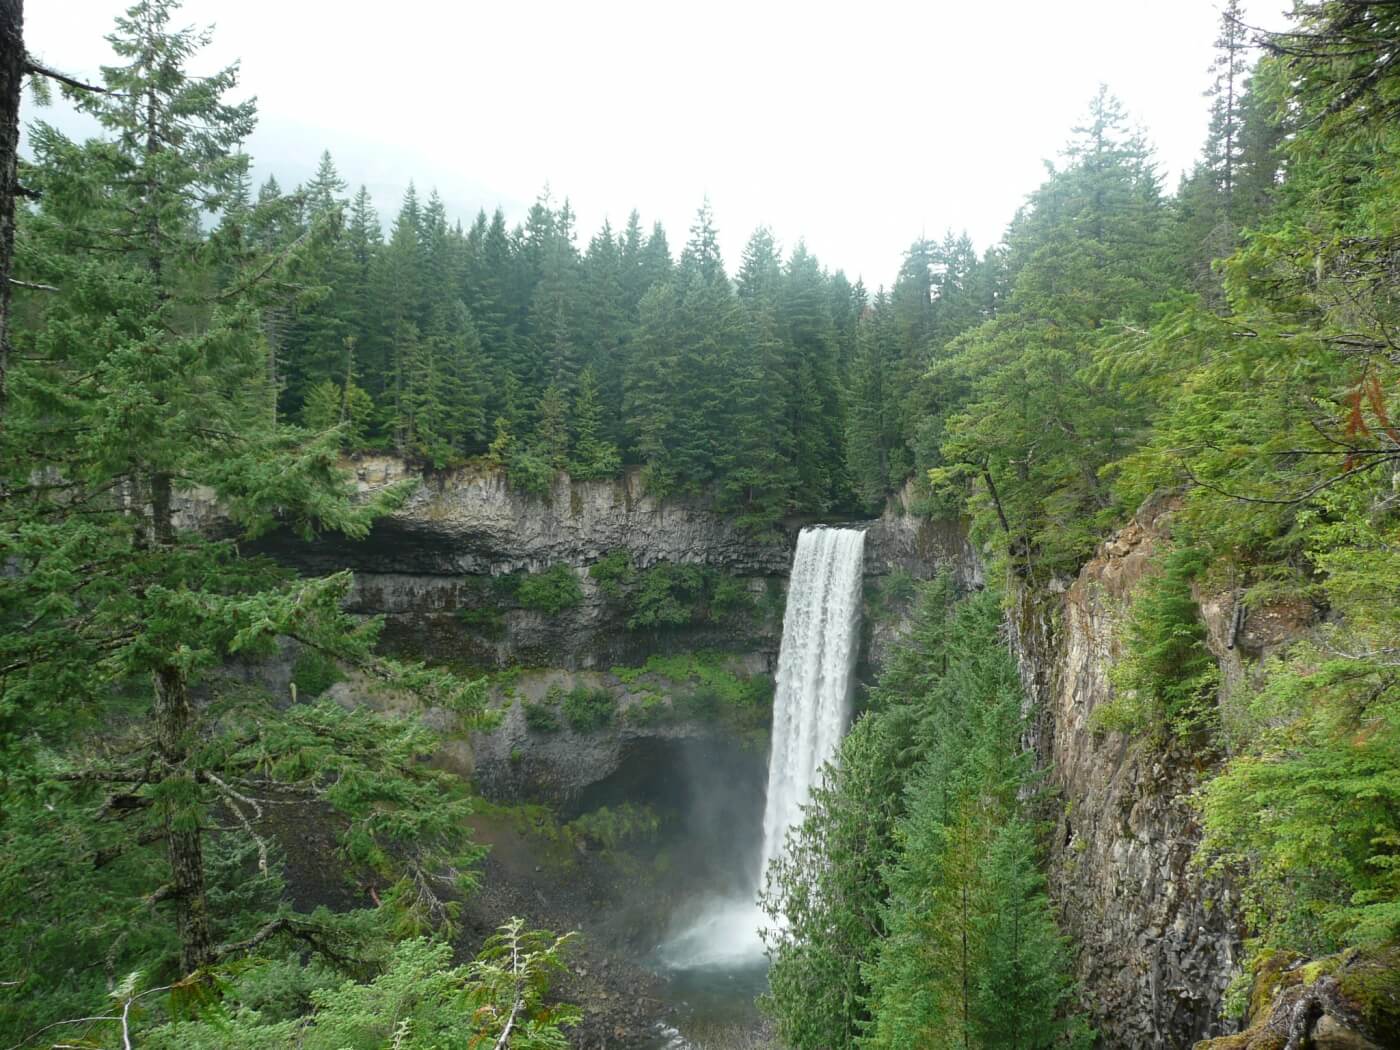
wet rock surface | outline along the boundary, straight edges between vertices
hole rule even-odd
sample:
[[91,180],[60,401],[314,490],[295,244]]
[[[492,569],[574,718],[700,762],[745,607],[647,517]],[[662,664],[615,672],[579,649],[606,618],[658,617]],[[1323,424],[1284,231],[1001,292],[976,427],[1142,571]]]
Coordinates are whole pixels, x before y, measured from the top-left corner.
[[[1120,633],[1133,592],[1152,565],[1154,553],[1168,538],[1171,502],[1151,503],[1102,547],[1074,580],[1036,595],[1020,590],[1011,616],[1013,643],[1035,712],[1029,739],[1049,777],[1055,826],[1049,860],[1050,887],[1065,931],[1074,939],[1081,1006],[1090,1014],[1107,1047],[1176,1048],[1235,1028],[1218,1014],[1241,955],[1239,902],[1228,883],[1207,877],[1192,864],[1201,832],[1188,796],[1217,763],[1218,755],[1187,743],[1159,746],[1118,733],[1096,734],[1089,729],[1091,711],[1114,696],[1109,673],[1120,653]],[[1222,631],[1207,618],[1214,639]]]
[[[645,493],[637,470],[611,480],[576,482],[561,473],[546,494],[533,495],[513,488],[499,470],[471,469],[420,475],[392,457],[366,457],[352,464],[357,486],[366,498],[396,484],[412,488],[401,508],[378,521],[366,538],[354,541],[328,533],[308,542],[286,530],[259,539],[253,548],[307,574],[354,570],[351,611],[385,617],[384,641],[394,649],[440,661],[487,668],[517,665],[576,669],[640,663],[651,653],[714,649],[775,657],[781,637],[781,608],[797,534],[804,523],[796,520],[762,534],[744,530],[703,500],[659,500]],[[624,550],[639,571],[663,564],[700,565],[729,575],[748,591],[759,613],[728,621],[705,621],[659,631],[630,631],[626,610],[606,597],[588,571],[600,558]],[[909,492],[891,501],[883,516],[866,523],[865,572],[870,580],[900,571],[920,580],[948,570],[965,589],[982,585],[980,562],[959,522],[936,522],[910,514]],[[491,592],[492,581],[516,572],[540,572],[562,564],[577,575],[582,600],[550,616],[512,603]],[[181,505],[183,525],[218,529],[218,508],[205,493],[187,493]],[[463,612],[499,606],[489,623],[464,623]]]
[[1252,998],[1250,1027],[1241,1033],[1196,1044],[1199,1050],[1372,1050],[1400,1046],[1400,946],[1366,952],[1353,950],[1315,961],[1280,954],[1265,959],[1256,976]]

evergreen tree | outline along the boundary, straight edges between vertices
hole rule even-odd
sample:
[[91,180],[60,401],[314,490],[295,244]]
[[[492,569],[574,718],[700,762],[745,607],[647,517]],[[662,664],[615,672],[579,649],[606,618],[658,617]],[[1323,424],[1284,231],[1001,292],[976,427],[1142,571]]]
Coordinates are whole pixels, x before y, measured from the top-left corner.
[[591,368],[586,368],[580,375],[573,411],[573,454],[568,465],[572,478],[583,480],[610,477],[616,475],[622,463],[617,447],[604,437],[603,403]]
[[[946,664],[923,668],[927,691],[915,735],[923,755],[911,780],[897,837],[900,853],[886,873],[890,893],[882,915],[888,933],[867,970],[873,1019],[861,1045],[879,1049],[908,1046],[1046,1048],[1089,1037],[1063,1009],[1070,991],[1064,943],[1054,928],[1048,899],[1034,869],[1034,850],[1020,813],[1030,786],[1029,757],[1020,750],[1021,704],[1016,669],[999,641],[1000,611],[994,593],[966,599],[945,632],[929,631],[931,639],[944,639]],[[995,997],[1015,982],[1018,991],[1007,1001]]]
[[538,245],[530,240],[526,250],[539,253],[538,272],[529,317],[529,329],[534,343],[532,363],[523,377],[528,390],[544,384],[556,386],[565,397],[573,393],[584,352],[579,344],[580,312],[580,262],[573,240],[572,215],[567,199],[558,214],[553,216],[548,228],[537,233],[542,239]]
[[[628,347],[634,325],[633,307],[629,307],[624,282],[626,267],[622,250],[608,223],[591,240],[582,266],[579,311],[580,336],[586,368],[591,369],[602,405],[622,406]],[[626,442],[625,422],[621,412],[605,413],[602,432],[616,447]]]
[[1007,236],[1014,291],[996,318],[961,337],[935,366],[931,386],[963,391],[932,424],[942,435],[930,474],[945,493],[973,484],[986,527],[1002,532],[1023,571],[1056,573],[1071,567],[1091,549],[1104,522],[1118,512],[1100,471],[1118,459],[1146,430],[1152,410],[1145,386],[1125,386],[1109,396],[1101,363],[1116,344],[1119,323],[1145,323],[1179,271],[1171,255],[1170,215],[1145,143],[1124,125],[1119,104],[1102,89],[1065,153],[1071,162],[1037,190]]
[[567,470],[569,463],[570,431],[568,402],[561,388],[551,383],[541,396],[536,411],[537,422],[532,443],[535,455],[553,471]]
[[314,179],[299,191],[306,224],[296,298],[282,335],[286,357],[282,400],[285,411],[300,408],[312,384],[341,379],[346,367],[346,340],[353,338],[351,284],[355,261],[344,221],[347,202],[341,196],[346,188],[329,153],[324,151]]
[[899,429],[899,399],[896,382],[898,360],[890,330],[889,311],[881,293],[870,317],[860,322],[857,329],[855,357],[851,364],[846,413],[847,428],[846,439],[847,470],[857,494],[867,511],[876,511],[882,507],[888,491],[902,480],[907,466],[902,454],[903,441]]
[[320,432],[336,427],[341,428],[341,446],[351,450],[359,449],[364,443],[374,407],[369,395],[352,381],[343,387],[329,380],[323,380],[307,392],[302,415],[304,425],[313,431]]
[[503,211],[496,208],[485,231],[479,256],[473,257],[468,274],[469,293],[466,302],[477,325],[492,395],[488,404],[488,413],[505,417],[515,422],[522,421],[524,406],[515,395],[525,381],[516,354],[516,327],[511,315],[510,286],[513,267],[511,245]]
[[970,996],[972,1013],[977,1019],[976,1032],[980,1045],[1011,1050],[1058,1046],[1085,1040],[1088,1034],[1081,1023],[1064,1019],[1072,988],[1066,978],[1070,965],[1067,939],[1058,930],[1044,879],[1038,867],[1038,849],[1032,828],[1023,818],[1015,817],[998,829],[982,859],[980,873],[986,885],[985,906],[975,929],[975,938],[982,946],[982,964]]
[[[290,638],[314,652],[368,666],[374,628],[355,624],[341,611],[349,576],[304,581],[241,553],[236,544],[184,529],[179,490],[205,484],[244,534],[256,535],[282,520],[305,531],[322,526],[361,536],[382,504],[352,509],[331,439],[306,448],[270,418],[266,346],[253,289],[286,275],[264,264],[213,290],[223,240],[204,236],[197,207],[217,209],[237,191],[247,160],[233,150],[253,129],[253,106],[223,100],[237,82],[233,68],[195,79],[185,69],[207,36],[170,27],[173,2],[142,0],[119,19],[111,41],[121,63],[103,70],[109,92],[82,100],[108,138],[77,145],[49,126],[36,127],[32,173],[44,201],[26,220],[34,265],[55,287],[24,332],[25,353],[3,439],[5,575],[0,584],[0,644],[7,673],[0,687],[0,735],[7,802],[0,880],[4,890],[4,952],[18,975],[16,1027],[46,1021],[102,996],[100,972],[74,974],[72,959],[105,959],[120,973],[140,968],[173,980],[292,936],[333,951],[350,927],[275,904],[277,882],[262,824],[268,802],[320,801],[340,815],[350,872],[382,880],[384,902],[427,921],[446,915],[433,878],[465,883],[464,793],[418,762],[434,745],[421,728],[307,697],[292,703],[238,686],[217,673],[236,654],[256,658]],[[475,693],[438,676],[400,678],[469,716],[478,703]]]
[[800,242],[784,268],[780,315],[786,327],[789,356],[785,371],[789,381],[787,409],[797,490],[802,493],[805,509],[825,513],[848,502],[848,485],[844,470],[844,414],[837,384],[836,340],[826,290],[826,281],[817,261]]
[[673,263],[668,240],[664,229],[659,222],[654,224],[639,259],[639,278],[635,286],[643,294],[659,283],[668,280],[672,273]]

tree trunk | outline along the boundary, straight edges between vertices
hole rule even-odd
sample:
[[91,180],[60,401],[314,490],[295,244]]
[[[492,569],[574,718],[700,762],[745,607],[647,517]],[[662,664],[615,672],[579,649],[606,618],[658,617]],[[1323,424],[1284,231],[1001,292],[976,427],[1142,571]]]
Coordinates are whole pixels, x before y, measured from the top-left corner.
[[[214,960],[214,948],[209,919],[200,823],[193,795],[198,791],[190,761],[194,726],[194,712],[184,671],[174,665],[163,665],[154,671],[156,744],[168,795],[162,805],[173,898],[181,947],[181,971],[187,975]],[[157,548],[174,546],[171,476],[157,473],[151,480],[152,538]]]
[[17,162],[19,135],[19,111],[24,73],[25,51],[23,43],[23,0],[0,0],[0,422],[3,418],[6,399],[9,356],[8,334],[11,297],[11,275],[15,228],[14,215],[18,189]]

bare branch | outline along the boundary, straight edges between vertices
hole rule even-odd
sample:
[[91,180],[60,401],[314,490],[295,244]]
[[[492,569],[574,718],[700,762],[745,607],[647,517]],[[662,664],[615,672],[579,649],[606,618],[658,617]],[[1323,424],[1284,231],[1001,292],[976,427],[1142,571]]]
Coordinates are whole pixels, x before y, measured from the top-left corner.
[[35,61],[32,56],[26,55],[23,67],[25,73],[40,76],[57,81],[74,89],[102,94],[111,94],[107,88],[83,82],[42,65]]
[[242,794],[231,787],[214,773],[205,770],[206,778],[215,785],[240,824],[246,832],[255,841],[258,851],[258,867],[261,874],[267,874],[269,849],[266,840],[255,831],[251,822],[237,803],[241,802],[253,808],[256,820],[260,821],[264,818],[262,808],[256,799]]

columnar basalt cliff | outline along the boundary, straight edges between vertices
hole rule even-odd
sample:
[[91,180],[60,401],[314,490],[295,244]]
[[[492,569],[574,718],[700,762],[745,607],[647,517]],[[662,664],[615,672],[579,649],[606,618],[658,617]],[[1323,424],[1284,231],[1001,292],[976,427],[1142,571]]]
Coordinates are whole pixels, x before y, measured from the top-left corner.
[[[1237,898],[1227,883],[1207,876],[1195,862],[1201,832],[1190,796],[1223,756],[1193,743],[1159,742],[1091,729],[1091,712],[1114,696],[1110,673],[1121,654],[1123,628],[1134,593],[1169,536],[1174,500],[1162,497],[1146,503],[1133,520],[1102,545],[1074,579],[1035,590],[1016,588],[1011,619],[1012,637],[1032,711],[1028,742],[1048,774],[1055,820],[1048,875],[1065,931],[1074,939],[1081,999],[1108,1046],[1177,1048],[1235,1029],[1221,1014],[1224,995],[1241,962],[1241,929]],[[1310,609],[1266,609],[1237,624],[1234,594],[1198,595],[1210,649],[1221,667],[1221,703],[1257,669],[1259,660],[1307,629]]]
[[1179,748],[1164,750],[1120,734],[1096,735],[1090,728],[1090,713],[1113,696],[1109,673],[1119,653],[1119,636],[1133,588],[1150,566],[1153,552],[1163,537],[1165,507],[1149,508],[1106,544],[1058,596],[1020,592],[1013,614],[1013,637],[1035,711],[1031,742],[1049,774],[1057,820],[1050,857],[1050,884],[1065,930],[1074,939],[1082,1003],[1109,1046],[1179,1048],[1221,1030],[1220,1004],[1240,953],[1237,922],[1229,887],[1204,879],[1191,865],[1200,834],[1188,798],[1211,759]]
[[[353,465],[358,486],[366,495],[400,482],[414,486],[401,508],[377,523],[368,538],[356,542],[328,535],[308,544],[286,533],[260,541],[260,549],[306,572],[356,571],[353,610],[386,616],[385,638],[391,645],[436,659],[490,668],[517,665],[579,669],[638,663],[653,652],[713,649],[775,657],[781,629],[781,607],[799,521],[762,533],[746,531],[702,500],[660,500],[646,493],[636,470],[612,480],[576,482],[561,474],[546,494],[519,491],[496,469],[469,469],[419,476],[396,458],[360,459]],[[608,597],[587,569],[620,550],[638,571],[662,565],[699,565],[733,578],[749,593],[756,614],[739,618],[699,617],[693,623],[656,630],[628,628],[626,610]],[[932,522],[906,513],[907,500],[896,500],[882,517],[868,523],[866,574],[874,578],[897,570],[921,579],[949,570],[966,586],[980,585],[980,565],[959,524]],[[491,584],[513,573],[543,571],[565,565],[577,578],[581,596],[577,603],[549,614],[516,603]],[[193,498],[186,502],[186,523],[208,522],[216,513],[212,504]],[[894,634],[888,631],[874,642],[883,654]],[[490,608],[500,615],[474,618],[463,613]]]

